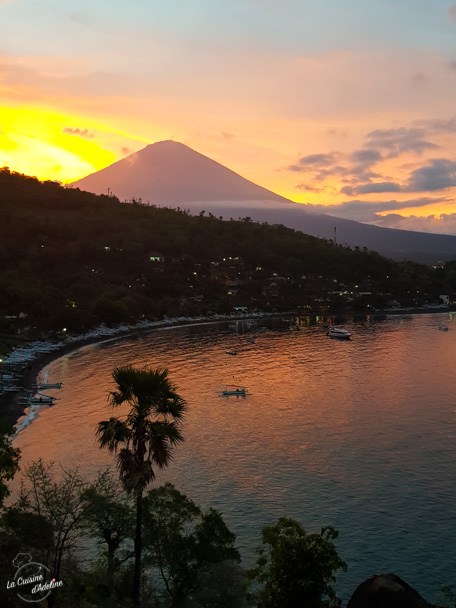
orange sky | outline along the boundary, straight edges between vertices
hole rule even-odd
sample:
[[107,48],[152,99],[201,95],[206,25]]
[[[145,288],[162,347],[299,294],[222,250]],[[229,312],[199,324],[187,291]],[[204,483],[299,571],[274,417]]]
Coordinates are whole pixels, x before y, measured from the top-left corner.
[[156,141],[175,138],[255,182],[297,202],[315,205],[318,211],[380,225],[456,234],[456,121],[453,101],[456,93],[456,56],[453,48],[456,31],[456,5],[440,1],[409,0],[399,3],[370,0],[368,6],[358,1],[312,0],[303,5],[295,0],[286,0],[279,6],[271,0],[235,0],[231,3],[196,1],[190,6],[181,0],[172,0],[166,5],[138,0],[134,7],[114,7],[106,1],[59,4],[52,0],[44,7],[29,0],[0,0],[0,15],[4,26],[0,50],[0,165],[44,179],[70,182],[100,169]]

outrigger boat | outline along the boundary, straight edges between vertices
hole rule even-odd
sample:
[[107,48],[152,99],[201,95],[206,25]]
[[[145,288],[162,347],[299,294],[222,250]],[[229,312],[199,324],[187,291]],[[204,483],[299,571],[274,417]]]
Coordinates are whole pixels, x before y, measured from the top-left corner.
[[32,395],[30,396],[28,401],[29,405],[54,405],[56,398],[51,396],[37,394],[33,396]]
[[41,382],[37,384],[37,386],[38,390],[55,389],[60,389],[64,386],[62,382],[54,383],[49,383]]
[[0,394],[3,392],[19,392],[23,390],[23,388],[19,386],[13,385],[0,385]]
[[220,391],[219,390],[219,395],[224,397],[233,396],[240,397],[244,397],[248,394],[246,388],[244,387],[235,387],[237,388],[226,386],[224,390]]
[[54,405],[57,398],[52,396],[37,392],[33,391],[29,391],[29,396],[25,400],[27,405],[31,406],[32,405],[50,405],[48,406]]

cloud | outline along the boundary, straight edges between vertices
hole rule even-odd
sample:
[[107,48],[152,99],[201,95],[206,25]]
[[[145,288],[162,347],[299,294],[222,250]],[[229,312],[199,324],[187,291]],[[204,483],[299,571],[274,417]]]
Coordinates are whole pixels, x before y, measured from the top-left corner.
[[[386,192],[405,192],[434,191],[456,186],[456,170],[453,161],[442,159],[423,161],[419,164],[404,166],[398,169],[411,171],[408,181],[402,185],[395,176],[384,175],[372,169],[378,164],[382,169],[386,162],[406,153],[420,155],[440,148],[431,137],[456,134],[456,116],[446,119],[437,119],[415,120],[408,126],[389,129],[378,129],[368,132],[364,137],[364,146],[349,153],[334,151],[330,153],[316,153],[301,157],[294,164],[287,167],[290,171],[308,174],[310,179],[306,183],[295,186],[300,190],[318,193],[326,190],[317,186],[313,186],[312,182],[323,182],[332,178],[338,178],[341,183],[340,193],[350,196],[356,196]],[[432,163],[422,167],[424,162]]]
[[313,176],[316,181],[323,181],[330,177],[337,175],[344,177],[351,174],[350,170],[343,166],[339,165],[336,165],[328,169],[322,169]]
[[297,189],[299,189],[307,192],[320,193],[325,191],[325,188],[320,188],[312,186],[305,184],[299,184],[294,187]]
[[[399,187],[388,182],[382,182],[370,185],[372,179],[382,179],[382,175],[371,170],[372,166],[384,159],[380,151],[370,148],[362,148],[348,154],[334,152],[326,154],[318,153],[302,157],[294,164],[287,168],[292,171],[312,174],[311,179],[316,182],[322,182],[329,178],[337,176],[347,185],[342,188],[341,192],[350,196],[365,193],[399,191]],[[309,185],[301,184],[295,187],[305,191],[318,193],[325,190],[320,188],[315,188]],[[348,161],[348,166],[336,164],[342,157]]]
[[444,159],[432,159],[430,165],[417,169],[411,173],[409,181],[405,190],[410,192],[429,191],[435,191],[449,188],[456,187],[456,161]]
[[[343,188],[340,192],[351,195],[356,194],[357,188],[365,186],[364,182],[369,182],[373,179],[378,179],[383,176],[370,170],[372,165],[382,159],[382,155],[377,150],[361,149],[354,152],[348,155],[348,160],[357,163],[349,167],[338,164],[334,164],[338,158],[344,155],[335,153],[327,154],[315,154],[304,157],[299,160],[297,164],[289,166],[288,169],[293,171],[300,172],[313,173],[312,179],[319,182],[324,181],[330,177],[339,176],[342,182],[349,184]],[[392,191],[398,191],[392,189],[386,190],[382,190],[374,189],[373,192]],[[309,186],[306,190],[311,191]]]
[[[456,133],[456,117],[453,117],[449,119],[431,119],[426,120],[414,121],[414,125],[422,127],[427,130],[428,134],[434,135],[435,134],[452,134]],[[456,71],[456,61],[454,61],[454,68]]]
[[328,165],[332,165],[336,160],[336,155],[332,153],[328,154],[314,154],[303,157],[298,160],[297,163],[288,167],[289,170],[297,172],[306,172],[314,170],[318,168],[324,167]]
[[353,187],[351,186],[346,186],[341,188],[340,192],[349,196],[375,193],[392,192],[397,192],[401,191],[400,185],[393,182],[379,182],[375,183],[368,183]]
[[71,135],[76,135],[82,137],[88,138],[92,138],[96,136],[92,133],[90,133],[88,129],[80,130],[82,129],[76,128],[71,128],[67,127],[63,129],[63,133]]
[[331,205],[309,204],[305,207],[310,211],[357,221],[367,223],[378,224],[382,222],[382,216],[377,215],[386,211],[399,211],[403,209],[419,208],[440,203],[448,203],[448,200],[444,198],[436,198],[423,197],[415,199],[410,199],[403,201],[392,200],[384,201],[376,201],[368,202],[356,199],[343,202],[343,203]]
[[[323,154],[317,153],[300,158],[295,164],[286,167],[291,171],[312,174],[311,179],[318,182],[325,181],[326,179],[336,175],[343,177],[351,175],[351,170],[344,166],[335,163],[343,154],[333,153]],[[324,190],[317,188],[314,189],[310,186],[301,184],[295,187],[306,191],[319,192]]]
[[456,235],[456,213],[452,214],[441,214],[440,216],[430,215],[425,217],[413,216],[404,217],[397,214],[389,214],[385,216],[380,216],[376,223],[378,226],[390,228],[399,229],[438,234],[443,234]]
[[366,147],[382,150],[387,150],[387,158],[394,158],[405,152],[413,152],[420,155],[424,150],[438,149],[437,145],[424,139],[426,133],[424,129],[418,128],[407,128],[404,127],[396,129],[381,129],[372,131],[366,135]]
[[378,150],[372,149],[361,149],[353,152],[350,156],[350,160],[357,163],[362,164],[367,164],[371,165],[379,161],[383,158],[381,154]]

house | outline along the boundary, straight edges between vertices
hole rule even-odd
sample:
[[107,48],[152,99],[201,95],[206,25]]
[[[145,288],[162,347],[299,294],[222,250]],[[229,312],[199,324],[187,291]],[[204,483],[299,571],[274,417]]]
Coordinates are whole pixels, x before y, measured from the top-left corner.
[[154,262],[164,262],[164,256],[161,254],[156,252],[153,252],[149,253],[149,261]]

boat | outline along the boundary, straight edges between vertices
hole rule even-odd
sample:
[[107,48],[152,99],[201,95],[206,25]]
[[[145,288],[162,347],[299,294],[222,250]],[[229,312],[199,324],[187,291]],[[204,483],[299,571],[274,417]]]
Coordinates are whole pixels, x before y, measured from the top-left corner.
[[34,404],[43,405],[54,405],[56,398],[51,396],[43,395],[36,395],[34,396],[30,396],[28,403],[30,405],[36,405]]
[[351,334],[347,330],[335,327],[330,327],[328,331],[327,332],[327,336],[338,339],[343,339],[347,340],[350,339]]
[[25,392],[30,394],[22,400],[26,402],[24,403],[29,406],[34,405],[47,405],[52,406],[58,398],[35,391],[30,391],[26,389]]
[[227,349],[226,354],[235,356],[236,354],[237,356],[237,351],[233,350],[228,350]]
[[62,382],[54,383],[49,383],[41,382],[37,384],[37,388],[40,390],[51,389],[60,389],[64,386]]
[[226,386],[225,389],[219,392],[219,395],[224,397],[233,396],[240,397],[244,397],[248,394],[245,387],[232,387]]
[[441,324],[438,327],[438,329],[441,331],[448,331],[448,326]]

